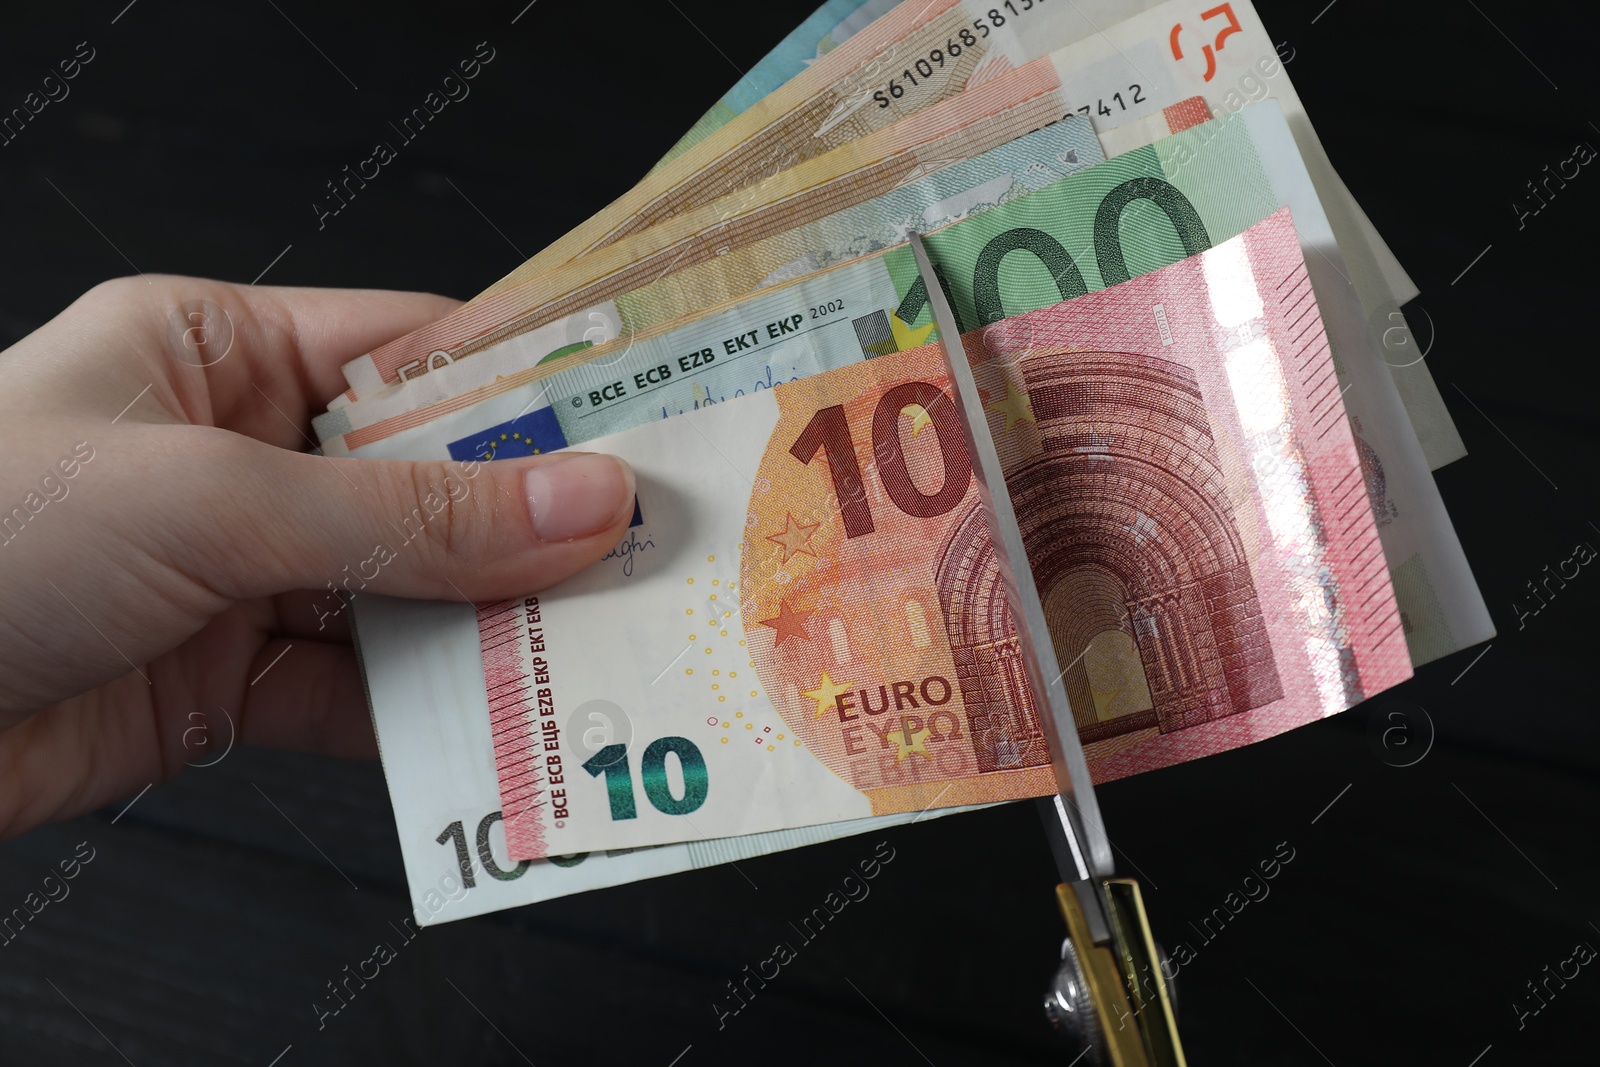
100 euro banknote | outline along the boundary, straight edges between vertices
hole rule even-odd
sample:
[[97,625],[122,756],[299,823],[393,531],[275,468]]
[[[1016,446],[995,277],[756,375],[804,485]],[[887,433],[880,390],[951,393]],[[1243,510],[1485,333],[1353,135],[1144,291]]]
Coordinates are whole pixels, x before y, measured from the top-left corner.
[[[932,345],[831,372],[599,441],[639,470],[639,519],[625,560],[584,573],[539,596],[479,606],[479,632],[508,845],[514,858],[697,839],[1049,793],[1056,785],[1016,652],[1016,642],[938,347]],[[995,435],[1095,778],[1102,781],[1236,747],[1339,711],[1410,676],[1405,642],[1294,227],[1287,210],[1214,249],[1106,291],[998,323],[968,336]],[[626,735],[579,761],[565,723],[588,707],[626,724]]]

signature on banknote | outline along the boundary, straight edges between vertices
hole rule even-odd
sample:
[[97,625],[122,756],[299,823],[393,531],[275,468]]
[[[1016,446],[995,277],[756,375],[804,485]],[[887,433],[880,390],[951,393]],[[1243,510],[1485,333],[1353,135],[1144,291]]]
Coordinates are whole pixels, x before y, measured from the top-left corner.
[[617,559],[622,561],[622,572],[625,577],[631,577],[634,572],[634,560],[636,556],[656,547],[654,541],[647,536],[642,541],[635,530],[630,530],[622,542],[603,558],[602,562]]

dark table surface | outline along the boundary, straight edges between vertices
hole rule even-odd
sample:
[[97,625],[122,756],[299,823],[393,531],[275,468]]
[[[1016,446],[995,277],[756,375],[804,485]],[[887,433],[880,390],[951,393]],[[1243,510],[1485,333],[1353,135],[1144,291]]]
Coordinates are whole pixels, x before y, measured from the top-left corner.
[[[1526,183],[1599,138],[1591,6],[1261,0],[1262,14],[1340,172],[1424,291],[1409,314],[1472,455],[1437,475],[1501,635],[1336,718],[1238,752],[1104,786],[1101,801],[1122,863],[1142,877],[1156,928],[1193,954],[1180,973],[1184,1035],[1195,1064],[1483,1064],[1592,1061],[1600,973],[1549,985],[1536,1015],[1527,987],[1599,935],[1600,720],[1591,672],[1600,578],[1583,572],[1535,617],[1512,610],[1526,583],[1600,535],[1595,497],[1594,290],[1600,173],[1586,167],[1536,214],[1518,218]],[[380,768],[270,751],[242,751],[112,810],[0,843],[0,911],[19,904],[61,859],[93,854],[63,898],[0,949],[0,1064],[621,1063],[1060,1063],[1037,1006],[1062,931],[1050,894],[1056,879],[1031,805],[1010,806],[444,925],[407,941],[394,929],[411,911]],[[0,22],[0,105],[10,108],[85,40],[95,53],[71,88],[0,152],[0,339],[9,344],[109,275],[161,271],[288,284],[423,289],[467,297],[622,192],[749,65],[807,13],[806,2],[505,3],[444,6],[107,0],[7,10]],[[497,49],[494,64],[344,211],[320,228],[312,203],[480,40]],[[883,839],[896,855],[871,888],[720,1030],[712,1004]],[[382,940],[396,945],[396,959],[319,1029],[315,1004]],[[1270,892],[1221,924],[1205,922],[1261,860],[1293,850]],[[1402,769],[1374,732],[1404,722],[1425,757]]]

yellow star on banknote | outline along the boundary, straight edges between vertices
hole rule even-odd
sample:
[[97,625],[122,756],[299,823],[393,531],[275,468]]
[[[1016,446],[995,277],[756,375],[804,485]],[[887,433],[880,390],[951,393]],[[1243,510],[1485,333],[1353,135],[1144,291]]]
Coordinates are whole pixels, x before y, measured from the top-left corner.
[[[1116,684],[1113,688],[1111,684],[1112,680],[1108,679],[1099,686],[1091,685],[1091,694],[1098,708],[1108,708],[1127,691],[1125,685]],[[1120,683],[1124,679],[1118,678],[1113,681]]]
[[1006,395],[1004,399],[991,402],[986,405],[986,410],[1005,415],[1005,430],[1010,431],[1020,421],[1036,423],[1029,396],[1026,391],[1017,391],[1012,383],[1008,381]]
[[903,351],[924,345],[935,328],[935,324],[930,322],[926,327],[918,328],[909,326],[895,312],[890,312],[889,318],[892,335],[898,351]]
[[838,684],[834,683],[828,673],[824,671],[816,689],[809,691],[802,691],[801,696],[816,700],[816,711],[813,718],[820,718],[832,708],[840,695],[849,692],[853,686],[853,682]]
[[925,727],[911,732],[911,740],[907,742],[905,728],[906,724],[903,720],[901,729],[885,735],[885,739],[894,741],[897,748],[896,755],[896,764],[915,754],[931,760],[931,756],[926,747],[926,741],[931,732],[931,728]]
[[791,513],[786,513],[786,525],[784,530],[776,534],[767,535],[766,539],[776,543],[783,548],[782,562],[787,563],[795,554],[802,553],[816,556],[807,546],[810,538],[819,527],[821,523],[805,524],[797,523]]

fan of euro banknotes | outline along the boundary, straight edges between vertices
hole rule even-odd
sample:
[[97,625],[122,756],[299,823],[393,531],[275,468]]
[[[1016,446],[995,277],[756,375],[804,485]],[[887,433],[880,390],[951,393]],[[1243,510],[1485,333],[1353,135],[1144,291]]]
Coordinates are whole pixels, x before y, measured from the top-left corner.
[[745,76],[632,190],[447,317],[347,364],[348,391],[315,423],[325,455],[484,462],[578,446],[624,456],[638,472],[638,502],[630,531],[601,564],[541,594],[477,606],[355,597],[354,623],[418,921],[435,923],[1056,790],[948,382],[928,292],[906,241],[920,233],[963,332],[1095,781],[1114,779],[1231,749],[1341,711],[1409,677],[1414,667],[1492,637],[1492,625],[1431,473],[1465,452],[1426,365],[1392,357],[1413,284],[1334,170],[1251,0],[829,0]]

